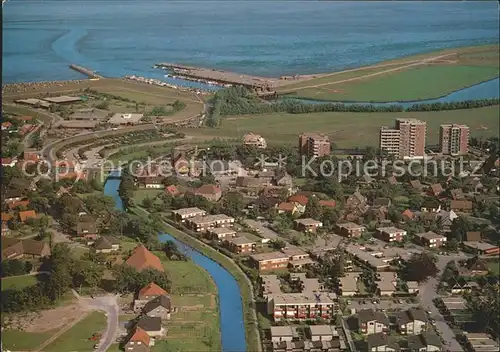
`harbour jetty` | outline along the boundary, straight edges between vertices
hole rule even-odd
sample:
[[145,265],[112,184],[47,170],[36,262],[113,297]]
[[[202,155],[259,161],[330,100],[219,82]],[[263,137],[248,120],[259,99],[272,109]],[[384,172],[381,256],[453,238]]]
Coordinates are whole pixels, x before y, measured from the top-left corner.
[[160,68],[171,72],[170,77],[196,81],[212,85],[228,86],[235,85],[244,86],[250,89],[261,91],[270,91],[276,84],[277,79],[254,76],[220,70],[195,67],[183,65],[167,63],[160,63],[153,66],[156,68]]
[[100,79],[104,77],[97,74],[93,71],[84,67],[73,64],[72,63],[69,67],[74,70],[83,74],[87,76],[91,79]]

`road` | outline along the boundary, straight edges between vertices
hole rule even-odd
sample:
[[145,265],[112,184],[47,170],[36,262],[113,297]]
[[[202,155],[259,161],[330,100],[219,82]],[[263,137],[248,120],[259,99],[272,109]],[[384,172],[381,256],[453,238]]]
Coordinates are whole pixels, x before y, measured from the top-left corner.
[[107,327],[103,334],[96,350],[98,352],[105,352],[114,343],[119,321],[118,319],[119,309],[117,301],[117,295],[109,295],[92,298],[86,297],[81,297],[77,292],[73,290],[73,294],[77,297],[79,301],[90,309],[104,311],[107,317]]
[[[438,297],[437,290],[439,280],[439,276],[436,278],[431,278],[420,286],[419,291],[419,297],[421,305],[425,310],[430,312],[430,317],[435,320],[435,326],[438,332],[440,332],[447,348],[454,352],[463,352],[463,349],[456,339],[455,335],[450,327],[435,305],[433,301],[434,298]],[[438,261],[436,265],[440,271],[439,275],[440,275],[450,260],[461,260],[467,258],[465,255],[456,255],[454,256],[438,256]]]

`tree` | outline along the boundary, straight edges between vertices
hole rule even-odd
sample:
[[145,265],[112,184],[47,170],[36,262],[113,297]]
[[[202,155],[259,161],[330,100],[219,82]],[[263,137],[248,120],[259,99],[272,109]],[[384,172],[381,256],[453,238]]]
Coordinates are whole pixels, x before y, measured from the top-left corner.
[[286,247],[286,243],[282,240],[280,239],[276,239],[271,242],[272,247],[277,250],[280,250]]
[[435,277],[439,271],[436,265],[437,258],[429,253],[423,252],[413,254],[407,262],[403,266],[403,275],[407,281],[414,281],[423,282],[427,281],[431,277]]
[[222,205],[224,210],[224,213],[230,216],[236,217],[240,215],[244,208],[245,204],[243,200],[243,196],[240,194],[236,192],[231,192],[227,194],[224,197],[222,201]]
[[97,263],[86,261],[80,260],[76,261],[72,271],[73,285],[75,287],[80,287],[84,286],[89,287],[92,289],[98,286],[101,280],[103,273],[103,267],[96,264]]
[[467,232],[472,230],[472,224],[464,217],[459,217],[455,219],[454,219],[452,224],[450,228],[451,232],[451,238],[457,240],[455,241],[461,242],[465,240],[466,238],[466,234]]
[[159,286],[166,290],[170,289],[170,281],[168,277],[165,273],[152,269],[147,269],[140,272],[136,271],[136,269],[127,265],[122,265],[115,269],[115,288],[118,292],[123,293],[131,292],[134,293],[148,284],[152,282],[156,283]]
[[319,205],[319,200],[317,196],[312,196],[310,197],[309,197],[307,205],[303,215],[304,218],[308,218],[319,219],[322,213],[322,209],[320,203]]
[[162,250],[166,255],[169,260],[185,260],[187,259],[185,255],[181,253],[173,241],[168,241],[163,244]]

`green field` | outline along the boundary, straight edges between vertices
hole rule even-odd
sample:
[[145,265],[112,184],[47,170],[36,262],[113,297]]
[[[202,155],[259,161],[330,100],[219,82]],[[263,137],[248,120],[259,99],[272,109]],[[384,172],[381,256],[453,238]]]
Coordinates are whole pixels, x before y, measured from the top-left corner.
[[2,278],[1,285],[2,283],[2,290],[15,289],[19,290],[29,286],[35,285],[37,282],[37,277],[33,275],[24,275],[26,276],[22,276],[10,277]]
[[316,78],[306,79],[295,83],[283,84],[277,88],[278,93],[285,94],[290,93],[303,98],[323,100],[346,101],[394,101],[427,99],[436,98],[492,78],[499,77],[499,45],[486,45],[473,47],[455,48],[397,59],[384,62],[371,66],[328,74],[317,74]]
[[405,117],[413,117],[427,122],[427,144],[438,144],[439,126],[444,123],[463,123],[469,125],[471,137],[490,137],[498,135],[500,106],[484,107],[484,108],[447,111],[417,112],[389,113],[340,113],[334,112],[303,114],[295,114],[281,113],[232,117],[225,118],[219,128],[213,129],[204,128],[200,129],[185,130],[186,133],[203,135],[207,138],[226,137],[242,138],[245,133],[250,132],[260,134],[272,144],[281,144],[286,143],[296,145],[299,134],[306,131],[315,132],[322,132],[328,134],[332,143],[341,148],[372,146],[378,146],[379,140],[379,133],[381,126],[394,126],[396,118]]
[[499,260],[494,260],[496,261],[488,261],[487,264],[490,271],[492,273],[496,275],[499,275],[500,273],[500,264]]
[[53,342],[44,348],[44,352],[60,352],[77,351],[81,352],[86,351],[92,351],[96,342],[88,340],[94,333],[98,333],[104,331],[106,324],[106,318],[104,314],[100,312],[93,312],[79,322]]
[[2,341],[4,349],[16,351],[26,351],[35,349],[57,332],[58,331],[50,331],[42,333],[35,333],[13,330],[2,330]]
[[216,351],[221,350],[220,330],[216,287],[210,275],[203,269],[191,261],[167,261],[162,253],[157,253],[161,259],[166,272],[172,282],[170,290],[173,307],[178,307],[178,312],[172,315],[167,324],[168,335],[166,340],[157,341],[151,351],[208,351]]
[[155,198],[158,194],[164,193],[164,189],[139,189],[134,191],[134,195],[133,198],[136,203],[137,204],[141,204],[142,200],[149,197],[151,199]]
[[499,73],[498,68],[492,67],[458,66],[448,65],[423,65],[397,71],[389,72],[353,81],[341,83],[334,83],[313,88],[308,88],[296,90],[297,96],[311,99],[326,100],[349,101],[406,101],[430,99],[446,95],[454,91],[471,86],[477,83],[497,77]]

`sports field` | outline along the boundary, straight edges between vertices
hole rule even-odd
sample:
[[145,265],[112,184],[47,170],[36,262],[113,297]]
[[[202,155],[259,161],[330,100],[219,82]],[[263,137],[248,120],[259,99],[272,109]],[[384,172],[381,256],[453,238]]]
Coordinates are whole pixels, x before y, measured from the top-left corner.
[[499,47],[494,45],[469,48],[461,48],[400,59],[368,67],[324,75],[318,78],[284,85],[278,88],[278,92],[284,94],[292,94],[305,98],[323,100],[350,101],[404,101],[436,98],[499,76]]
[[199,134],[209,138],[223,137],[230,138],[242,138],[245,133],[251,132],[261,134],[270,144],[297,143],[297,136],[303,132],[322,132],[329,135],[332,143],[341,148],[372,146],[376,147],[378,143],[380,126],[393,126],[396,118],[405,117],[413,117],[427,122],[427,144],[438,144],[439,126],[445,123],[463,123],[469,126],[472,137],[490,137],[498,135],[500,106],[493,106],[484,108],[448,111],[385,113],[338,113],[334,112],[307,114],[291,114],[283,113],[256,115],[249,115],[225,118],[219,128],[213,129],[206,128],[185,130],[190,135]]

